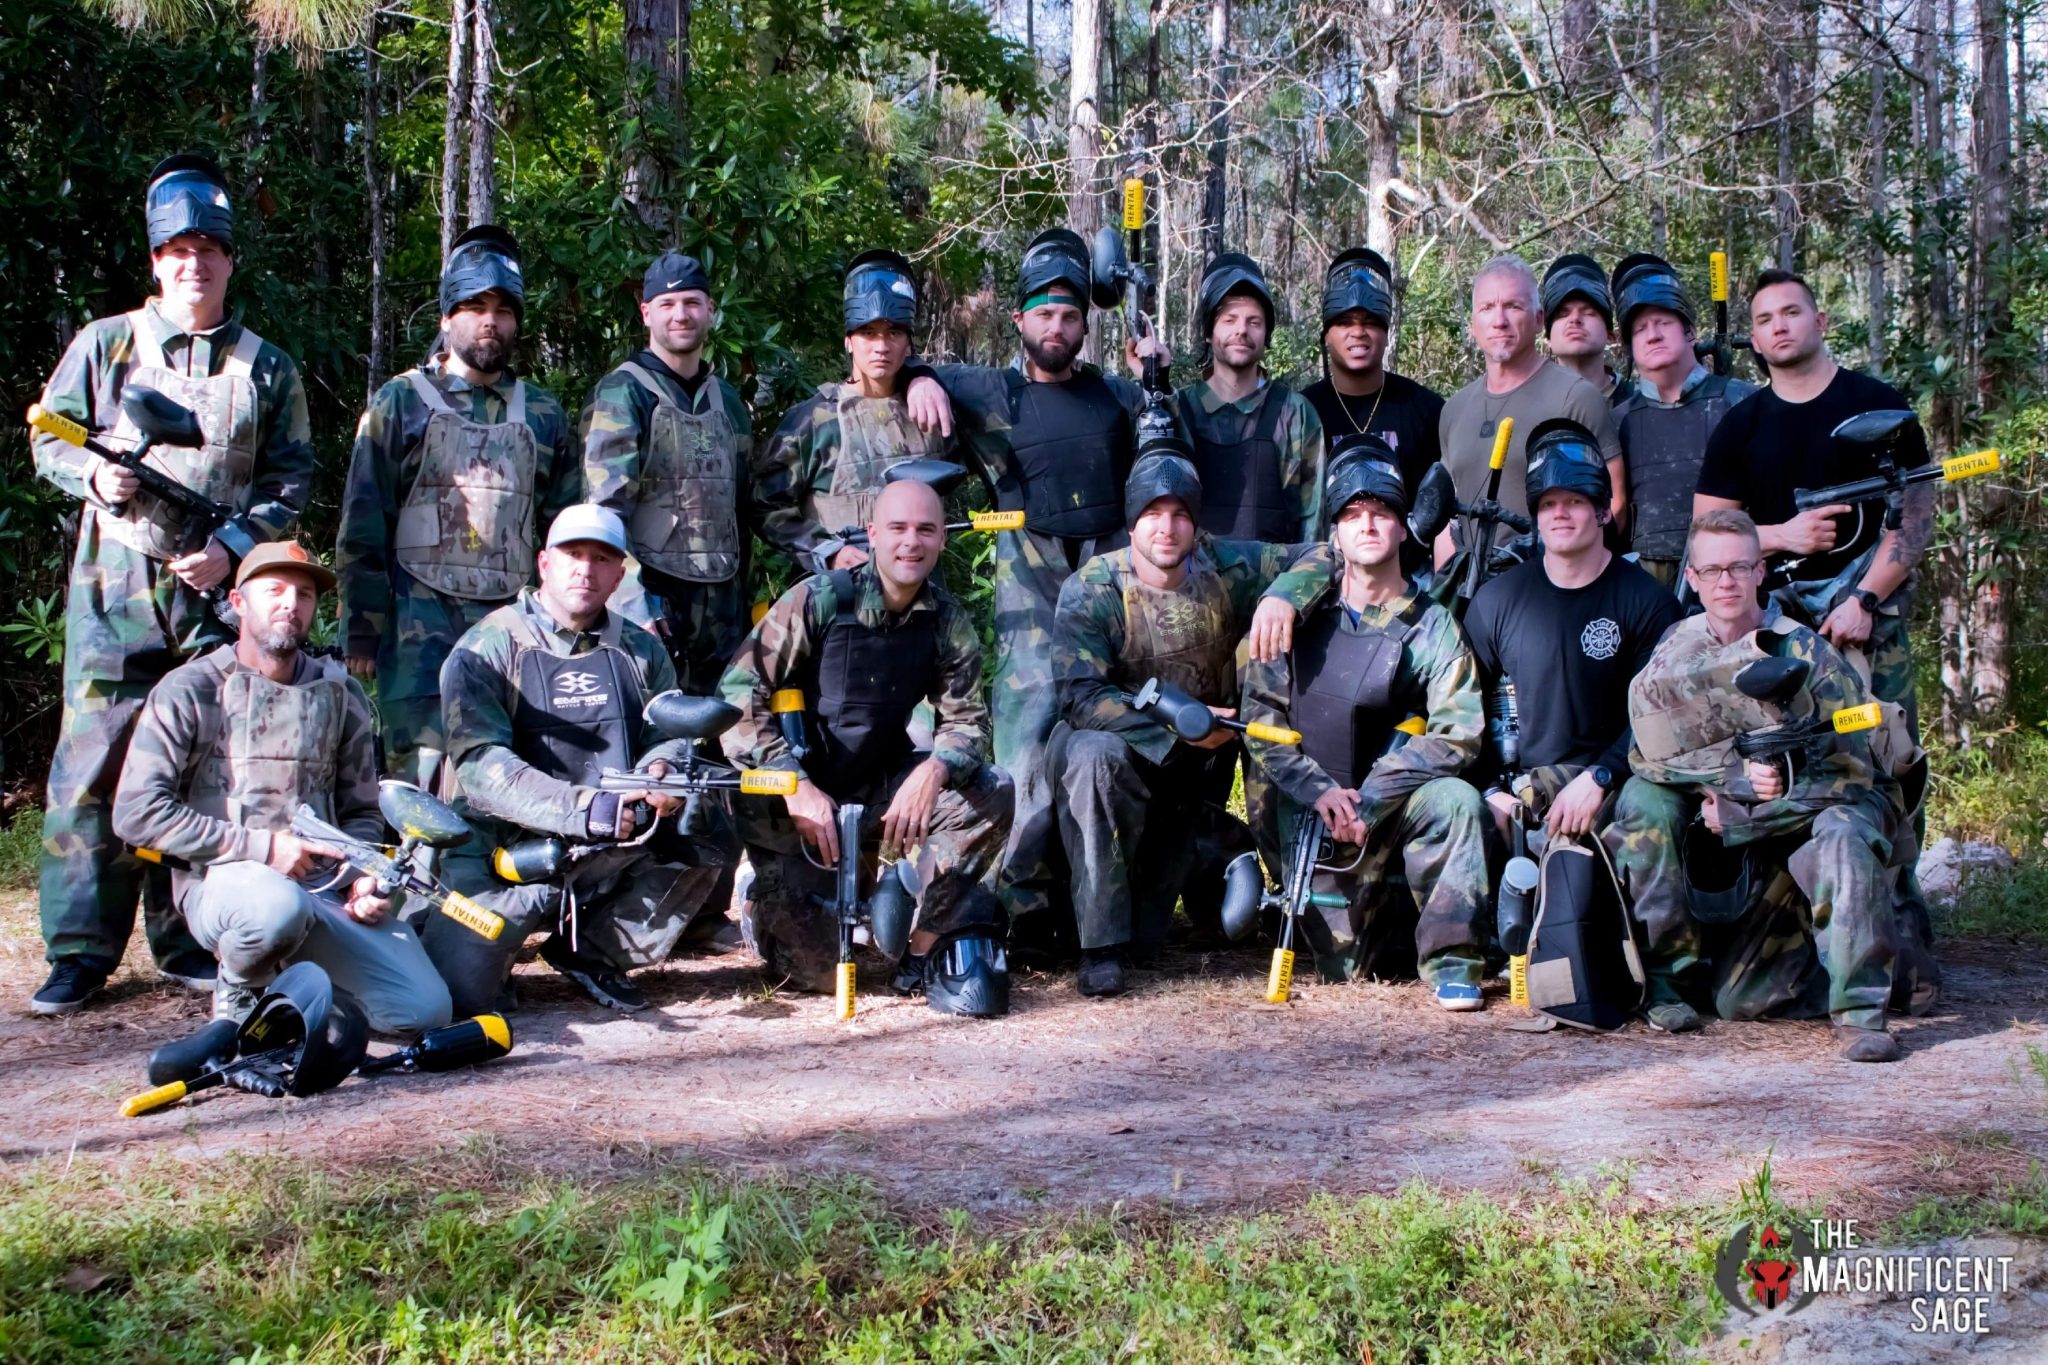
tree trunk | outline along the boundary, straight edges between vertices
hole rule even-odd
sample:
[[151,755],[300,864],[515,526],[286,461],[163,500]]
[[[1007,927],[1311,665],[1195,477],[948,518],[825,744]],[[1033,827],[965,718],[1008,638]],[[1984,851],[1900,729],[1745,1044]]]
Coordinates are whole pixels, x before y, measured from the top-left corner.
[[386,272],[388,251],[383,187],[377,149],[381,102],[379,40],[381,14],[371,11],[363,43],[364,64],[360,136],[369,232],[370,308],[365,402],[374,397],[388,373]]
[[1222,254],[1227,195],[1228,84],[1226,66],[1229,36],[1229,0],[1211,0],[1208,27],[1209,51],[1208,77],[1209,95],[1209,116],[1205,134],[1207,145],[1207,176],[1201,236],[1206,260]]
[[[1977,0],[1978,79],[1972,119],[1975,333],[1979,390],[1986,407],[1996,407],[2017,387],[2020,377],[2009,347],[2012,328],[2011,265],[2013,226],[2013,131],[2006,0]],[[1970,633],[1975,655],[1967,680],[1971,714],[1980,731],[2003,727],[2011,711],[2011,565],[1998,549],[1998,533],[2017,521],[2012,495],[2000,484],[1990,483],[1969,489],[1963,499],[1965,540],[1968,547]]]
[[1775,122],[1777,160],[1775,201],[1776,237],[1776,256],[1778,268],[1789,271],[1795,269],[1795,203],[1791,188],[1793,175],[1791,108],[1793,101],[1793,63],[1786,44],[1780,44],[1774,58],[1778,113]]
[[688,0],[625,0],[624,48],[628,71],[625,113],[636,127],[627,154],[623,195],[643,225],[660,233],[667,245],[675,245],[674,191],[680,187],[685,154],[686,102],[690,8]]
[[[1947,189],[1946,56],[1948,45],[1940,0],[1916,0],[1914,67],[1921,77],[1913,90],[1915,165],[1919,182],[1912,193],[1912,228],[1917,260],[1925,262],[1925,278],[1914,282],[1920,332],[1933,355],[1953,356],[1952,290],[1947,245],[1935,209]],[[1934,580],[1939,597],[1941,701],[1940,728],[1950,743],[1961,742],[1969,726],[1969,586],[1966,559],[1959,551],[1939,556]],[[1937,460],[1953,452],[1958,413],[1950,382],[1936,384],[1931,403],[1928,437]],[[1954,493],[1944,492],[1941,499],[1953,506]]]
[[1870,98],[1867,126],[1870,229],[1866,249],[1866,282],[1869,337],[1868,367],[1873,374],[1882,374],[1886,358],[1886,333],[1889,321],[1883,227],[1887,213],[1886,195],[1888,126],[1885,102],[1886,58],[1882,52],[1874,54],[1869,64]]
[[495,137],[497,126],[493,79],[497,64],[492,24],[492,0],[470,0],[473,25],[469,123],[468,216],[471,225],[495,221]]
[[[1101,142],[1099,104],[1102,0],[1072,0],[1069,97],[1067,136],[1071,178],[1068,201],[1070,227],[1089,241],[1102,220],[1101,196],[1097,180]],[[1099,363],[1101,356],[1100,329],[1090,328],[1084,341],[1083,358],[1090,363]]]
[[[1651,131],[1650,152],[1651,165],[1658,168],[1651,189],[1650,217],[1653,253],[1661,257],[1668,254],[1668,213],[1664,190],[1665,179],[1661,169],[1666,153],[1666,125],[1662,83],[1662,60],[1659,0],[1647,0],[1646,15],[1649,63],[1647,77]],[[1627,339],[1623,338],[1624,351],[1628,345]]]
[[441,254],[444,264],[462,227],[463,158],[464,150],[463,120],[469,107],[469,51],[472,33],[471,0],[451,0],[441,193]]

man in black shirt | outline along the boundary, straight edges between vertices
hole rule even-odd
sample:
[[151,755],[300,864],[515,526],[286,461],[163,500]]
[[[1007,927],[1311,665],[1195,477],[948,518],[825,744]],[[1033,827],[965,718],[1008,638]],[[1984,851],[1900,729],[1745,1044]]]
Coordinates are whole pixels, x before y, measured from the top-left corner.
[[1338,255],[1327,271],[1322,297],[1323,349],[1328,375],[1301,390],[1320,416],[1326,440],[1332,445],[1347,436],[1377,433],[1395,453],[1411,500],[1424,472],[1440,459],[1439,422],[1445,399],[1433,390],[1384,367],[1394,307],[1390,268],[1385,258],[1370,249],[1352,248]]
[[1495,715],[1503,687],[1512,689],[1519,718],[1518,758],[1501,766],[1500,781],[1486,796],[1503,828],[1519,796],[1555,835],[1589,835],[1605,823],[1604,812],[1629,772],[1628,684],[1681,613],[1673,595],[1635,565],[1613,554],[1603,542],[1612,493],[1608,468],[1594,433],[1562,417],[1541,423],[1529,436],[1526,489],[1544,554],[1488,581],[1472,599],[1463,623]]

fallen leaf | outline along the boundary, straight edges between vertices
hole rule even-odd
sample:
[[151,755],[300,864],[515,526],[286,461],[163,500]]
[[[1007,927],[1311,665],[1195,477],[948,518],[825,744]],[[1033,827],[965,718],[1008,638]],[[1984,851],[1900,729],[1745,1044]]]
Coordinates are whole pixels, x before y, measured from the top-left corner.
[[1108,1130],[1108,1135],[1119,1135],[1132,1133],[1136,1130],[1130,1125],[1126,1124],[1115,1126]]
[[89,1263],[73,1265],[57,1282],[57,1288],[65,1292],[80,1295],[91,1294],[104,1288],[117,1278],[116,1273],[103,1270]]

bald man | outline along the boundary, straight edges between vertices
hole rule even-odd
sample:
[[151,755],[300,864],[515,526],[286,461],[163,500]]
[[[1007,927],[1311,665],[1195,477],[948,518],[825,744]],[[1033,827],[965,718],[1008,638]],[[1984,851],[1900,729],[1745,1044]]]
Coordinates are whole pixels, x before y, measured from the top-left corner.
[[[989,885],[1011,823],[1013,795],[1009,779],[989,763],[991,724],[983,694],[981,643],[966,610],[931,579],[946,540],[943,506],[930,486],[903,480],[887,485],[870,514],[868,562],[805,579],[785,593],[756,626],[721,682],[721,693],[744,714],[722,741],[735,765],[791,771],[800,779],[794,795],[740,798],[740,828],[756,875],[741,921],[773,977],[807,990],[831,991],[837,957],[837,920],[813,897],[831,898],[837,859],[867,854],[911,860],[921,892],[909,948],[895,968],[898,990],[924,993],[933,1010],[987,1016],[1007,1010],[1007,974],[1001,951],[1002,917]],[[915,749],[907,728],[912,709],[923,699],[933,703],[937,723],[929,754]],[[838,847],[837,808],[851,802],[863,806],[861,849]],[[772,701],[788,689],[803,694],[801,741],[794,743]]]

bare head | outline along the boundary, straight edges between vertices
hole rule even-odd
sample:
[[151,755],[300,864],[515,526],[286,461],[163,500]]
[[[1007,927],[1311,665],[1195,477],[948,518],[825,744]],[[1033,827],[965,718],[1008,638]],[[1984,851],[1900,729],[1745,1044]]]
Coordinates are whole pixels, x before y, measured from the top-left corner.
[[930,485],[903,478],[887,484],[874,505],[868,527],[872,565],[888,585],[915,590],[935,571],[946,541],[945,516],[942,499]]
[[1692,521],[1688,544],[1686,575],[1710,621],[1725,632],[1753,628],[1753,618],[1760,614],[1757,594],[1765,567],[1758,529],[1752,518],[1741,509],[1723,508],[1706,511]]

